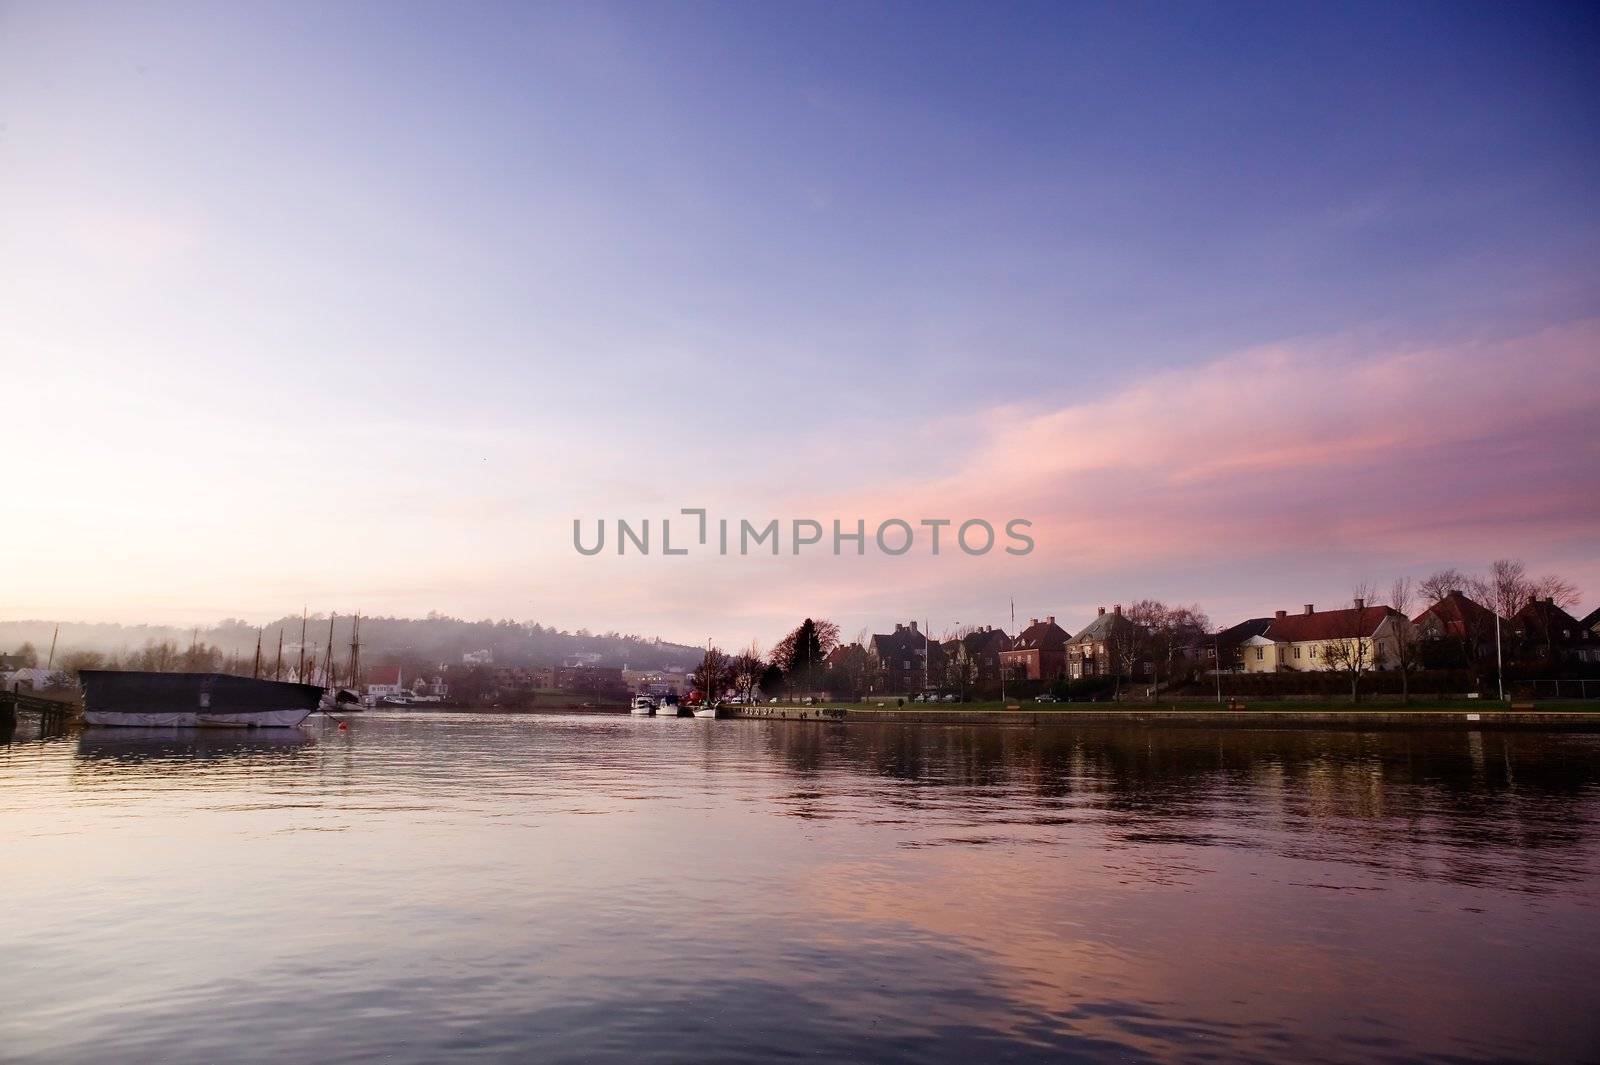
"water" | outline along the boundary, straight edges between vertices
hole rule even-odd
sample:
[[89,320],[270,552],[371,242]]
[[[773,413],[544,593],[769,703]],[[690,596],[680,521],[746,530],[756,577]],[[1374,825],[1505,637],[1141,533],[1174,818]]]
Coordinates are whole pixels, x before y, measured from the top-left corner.
[[93,732],[0,748],[0,893],[0,1059],[26,1061],[753,1061],[807,1058],[891,1061],[1579,1061],[1600,1059],[1600,735],[979,728],[569,717],[367,714],[342,733],[325,723],[291,734]]

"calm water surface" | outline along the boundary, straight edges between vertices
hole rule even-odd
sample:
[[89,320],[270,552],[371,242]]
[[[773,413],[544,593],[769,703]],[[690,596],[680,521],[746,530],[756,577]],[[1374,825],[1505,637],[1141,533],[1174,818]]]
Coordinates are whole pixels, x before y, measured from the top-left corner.
[[22,1061],[753,1061],[807,1058],[891,1061],[1600,1061],[1600,736],[1534,734],[968,728],[574,717],[372,714],[280,735],[107,730],[0,747],[0,891],[0,1058]]

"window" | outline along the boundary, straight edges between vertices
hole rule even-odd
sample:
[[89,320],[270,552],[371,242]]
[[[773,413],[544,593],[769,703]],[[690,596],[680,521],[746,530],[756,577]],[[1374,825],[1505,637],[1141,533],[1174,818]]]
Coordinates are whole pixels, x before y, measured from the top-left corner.
[[1293,656],[1296,660],[1301,658],[1301,647],[1297,645],[1293,649]]
[[1264,659],[1264,648],[1259,646],[1255,650],[1256,659],[1259,661]]
[[1316,660],[1319,656],[1319,645],[1312,645],[1309,650],[1309,657]]

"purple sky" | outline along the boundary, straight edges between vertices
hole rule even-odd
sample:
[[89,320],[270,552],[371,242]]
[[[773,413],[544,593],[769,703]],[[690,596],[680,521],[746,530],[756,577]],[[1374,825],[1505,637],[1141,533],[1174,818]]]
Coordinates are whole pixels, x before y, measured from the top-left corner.
[[[0,7],[0,338],[12,458],[0,510],[11,550],[0,615],[181,621],[321,610],[507,616],[686,639],[772,640],[805,613],[836,616],[847,632],[917,616],[940,628],[1051,613],[1076,628],[1101,604],[1153,596],[1202,603],[1218,622],[1348,596],[1353,582],[1513,555],[1575,579],[1600,606],[1600,19],[1592,5],[793,5],[11,4]],[[1039,549],[1027,558],[580,559],[570,546],[573,518],[657,518],[697,504],[732,518],[1031,517]]]

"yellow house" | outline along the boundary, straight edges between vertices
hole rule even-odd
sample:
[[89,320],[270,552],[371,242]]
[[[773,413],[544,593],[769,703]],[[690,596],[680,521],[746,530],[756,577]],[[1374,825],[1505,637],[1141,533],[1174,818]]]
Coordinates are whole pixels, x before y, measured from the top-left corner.
[[1317,613],[1313,604],[1306,604],[1302,614],[1293,615],[1279,609],[1264,633],[1241,642],[1240,661],[1245,672],[1316,671],[1335,668],[1342,657],[1337,648],[1342,645],[1360,652],[1370,669],[1393,668],[1398,660],[1401,627],[1411,624],[1402,614],[1387,607],[1367,606],[1364,600],[1356,599],[1354,607]]

